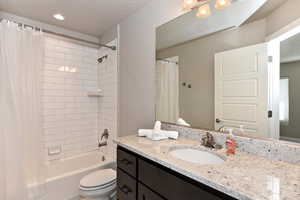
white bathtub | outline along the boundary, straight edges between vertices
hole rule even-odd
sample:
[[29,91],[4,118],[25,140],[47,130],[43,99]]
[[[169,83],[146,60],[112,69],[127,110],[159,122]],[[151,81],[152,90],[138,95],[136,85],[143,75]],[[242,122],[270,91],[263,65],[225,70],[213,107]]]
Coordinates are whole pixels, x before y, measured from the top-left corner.
[[66,159],[54,161],[50,161],[47,165],[48,171],[48,177],[45,186],[46,192],[46,196],[42,200],[63,200],[78,199],[79,192],[78,189],[79,183],[81,178],[91,172],[99,169],[106,168],[115,168],[115,161],[111,158],[106,157],[106,161],[102,161],[102,154],[98,151],[94,151],[96,152],[92,152],[78,156]]

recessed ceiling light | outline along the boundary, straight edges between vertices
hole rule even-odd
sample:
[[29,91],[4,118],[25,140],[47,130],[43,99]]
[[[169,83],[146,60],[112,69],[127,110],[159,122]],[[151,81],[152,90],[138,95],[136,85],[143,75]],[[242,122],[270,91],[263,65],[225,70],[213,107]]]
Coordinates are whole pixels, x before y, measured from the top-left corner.
[[54,18],[58,20],[63,21],[64,20],[64,16],[60,14],[57,14],[53,15]]

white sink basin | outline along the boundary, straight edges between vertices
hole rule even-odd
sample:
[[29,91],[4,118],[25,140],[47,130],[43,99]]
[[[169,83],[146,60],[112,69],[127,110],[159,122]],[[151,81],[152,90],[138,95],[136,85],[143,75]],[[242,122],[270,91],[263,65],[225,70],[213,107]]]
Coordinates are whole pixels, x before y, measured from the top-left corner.
[[183,149],[178,149],[170,151],[170,155],[178,159],[189,162],[202,165],[213,164],[221,164],[225,162],[223,159],[218,156],[214,154],[209,152],[203,151],[196,149],[187,148]]

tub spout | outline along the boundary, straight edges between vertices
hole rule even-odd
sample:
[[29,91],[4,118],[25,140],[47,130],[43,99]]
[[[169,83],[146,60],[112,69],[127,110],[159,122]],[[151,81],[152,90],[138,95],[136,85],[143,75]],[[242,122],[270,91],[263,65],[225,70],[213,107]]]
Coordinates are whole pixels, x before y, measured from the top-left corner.
[[105,141],[106,142],[102,142],[98,144],[99,149],[100,148],[104,146],[107,146],[107,142]]

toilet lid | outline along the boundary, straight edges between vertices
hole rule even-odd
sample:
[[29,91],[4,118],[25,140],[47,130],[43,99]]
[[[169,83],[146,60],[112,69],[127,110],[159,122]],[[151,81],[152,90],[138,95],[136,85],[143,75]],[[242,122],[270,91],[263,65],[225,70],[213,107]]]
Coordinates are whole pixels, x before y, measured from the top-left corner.
[[80,187],[81,186],[86,188],[97,187],[109,184],[115,181],[116,179],[116,171],[115,171],[111,169],[102,169],[104,170],[99,170],[91,173],[81,179],[80,183]]

